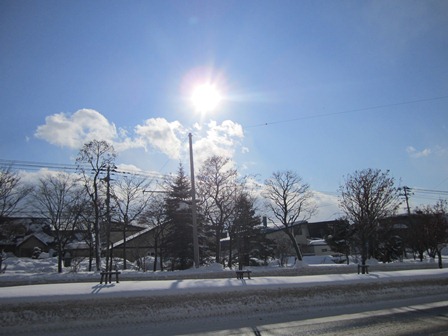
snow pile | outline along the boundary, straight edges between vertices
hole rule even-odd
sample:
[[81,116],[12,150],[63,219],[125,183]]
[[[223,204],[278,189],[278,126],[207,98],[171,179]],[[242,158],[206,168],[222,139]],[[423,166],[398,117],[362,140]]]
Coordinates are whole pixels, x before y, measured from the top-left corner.
[[[0,274],[0,286],[68,282],[84,282],[89,281],[94,282],[99,281],[100,276],[97,271],[88,271],[88,260],[72,260],[72,267],[64,267],[63,273],[57,273],[57,258],[38,259],[9,257],[3,262],[7,267],[5,273]],[[253,275],[257,277],[266,276],[303,276],[307,275],[357,273],[357,265],[353,263],[349,265],[342,263],[334,264],[332,256],[315,256],[313,257],[304,257],[303,262],[296,262],[295,258],[289,258],[285,267],[281,267],[278,261],[272,261],[266,266],[251,266],[246,268],[252,271]],[[144,272],[140,271],[129,262],[127,270],[122,270],[122,262],[117,262],[121,271],[120,280],[167,280],[229,278],[235,277],[235,271],[224,267],[218,263],[212,263],[208,265],[181,271],[148,271]],[[417,262],[413,260],[387,264],[383,264],[376,261],[367,261],[371,266],[370,270],[377,271],[386,271],[416,269],[430,269],[437,268],[437,264],[433,262]]]

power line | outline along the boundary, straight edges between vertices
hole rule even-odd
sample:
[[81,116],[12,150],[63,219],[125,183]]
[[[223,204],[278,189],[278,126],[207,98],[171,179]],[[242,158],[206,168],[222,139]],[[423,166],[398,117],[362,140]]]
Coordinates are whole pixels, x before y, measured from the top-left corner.
[[70,170],[76,170],[78,166],[71,164],[62,164],[42,162],[23,161],[19,161],[9,160],[0,159],[0,167],[6,168],[11,167],[17,169],[29,170],[50,169],[65,170],[63,171]]
[[433,194],[448,195],[448,191],[438,190],[427,189],[415,188],[410,188],[416,193]]
[[434,201],[440,200],[440,199],[448,197],[448,191],[442,190],[427,189],[421,188],[414,188],[406,187],[406,186],[402,188],[404,190],[404,194],[400,196],[405,196],[407,205],[408,212],[410,212],[409,204],[408,202],[411,195],[414,198],[425,200]]
[[440,97],[435,97],[416,100],[402,102],[379,105],[368,107],[348,110],[333,112],[311,115],[307,115],[295,118],[281,120],[246,126],[246,128],[253,128],[291,122],[308,119],[320,118],[325,117],[338,115],[359,112],[374,110],[397,106],[407,105],[424,102],[434,101],[439,100],[448,99],[448,96],[438,96]]
[[[92,168],[86,165],[63,164],[43,162],[26,161],[10,160],[0,159],[0,168],[11,168],[20,170],[29,171],[37,171],[43,169],[55,170],[60,171],[70,171],[74,172],[79,171],[79,167],[88,170]],[[135,171],[129,171],[122,169],[118,170],[114,168],[113,173],[117,175],[128,176],[134,176],[147,177],[158,180],[166,179],[170,177],[170,175],[166,175],[153,172]]]

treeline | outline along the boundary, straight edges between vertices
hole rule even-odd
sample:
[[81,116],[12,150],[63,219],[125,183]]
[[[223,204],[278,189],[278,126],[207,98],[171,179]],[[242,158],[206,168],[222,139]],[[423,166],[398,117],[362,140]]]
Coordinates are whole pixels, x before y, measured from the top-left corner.
[[[265,215],[267,221],[281,229],[291,244],[298,261],[302,261],[303,255],[294,232],[294,227],[298,222],[307,220],[316,213],[317,209],[310,186],[294,171],[278,171],[256,188],[260,193],[254,193],[253,180],[240,175],[229,158],[213,155],[206,160],[196,174],[196,203],[192,204],[192,190],[190,180],[181,164],[175,175],[156,185],[147,177],[137,175],[114,176],[116,153],[113,146],[104,141],[94,140],[84,145],[80,150],[76,159],[77,173],[47,171],[33,186],[25,184],[18,173],[9,167],[0,171],[0,216],[4,219],[19,213],[31,212],[47,220],[50,224],[57,244],[59,271],[62,272],[62,258],[70,239],[68,232],[80,231],[85,233],[84,240],[89,246],[89,269],[112,268],[112,256],[111,225],[118,222],[122,225],[124,244],[123,255],[126,268],[126,246],[127,228],[134,223],[152,229],[153,238],[149,244],[154,248],[156,263],[163,269],[165,260],[171,260],[171,267],[185,269],[193,266],[195,247],[199,250],[200,264],[212,260],[221,263],[221,239],[227,235],[230,254],[227,259],[227,266],[231,267],[235,261],[241,267],[248,264],[250,256],[264,259],[274,255],[274,243],[263,236],[261,214]],[[384,256],[386,250],[391,259],[396,257],[391,251],[398,254],[409,248],[421,257],[426,250],[438,256],[447,239],[446,220],[446,201],[439,201],[436,206],[419,209],[420,214],[431,214],[433,218],[438,218],[437,227],[431,222],[432,228],[422,233],[419,227],[408,226],[407,246],[384,228],[383,221],[397,212],[402,200],[401,190],[387,171],[365,169],[346,176],[339,189],[339,205],[345,216],[339,221],[340,225],[327,237],[327,241],[335,252],[360,255],[362,264],[370,257]],[[101,266],[102,256],[106,256],[106,264]],[[7,234],[7,227],[2,227],[2,234]],[[423,236],[427,237],[425,244],[420,241]]]

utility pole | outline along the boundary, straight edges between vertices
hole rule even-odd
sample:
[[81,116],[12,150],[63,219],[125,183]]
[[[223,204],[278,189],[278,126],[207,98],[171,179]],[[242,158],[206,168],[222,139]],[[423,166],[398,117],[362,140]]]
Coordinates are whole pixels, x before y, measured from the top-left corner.
[[[409,203],[409,196],[411,189],[411,188],[410,188],[406,186],[403,187],[404,195],[406,203],[407,211],[409,225],[412,225],[413,223],[412,219],[411,214]],[[406,253],[404,245],[402,243],[402,256],[403,258],[406,257]]]
[[198,268],[199,266],[199,248],[198,237],[197,218],[196,199],[195,182],[193,152],[192,139],[192,135],[193,134],[189,133],[189,139],[190,161],[191,187],[191,204],[192,216],[193,238],[194,260],[195,267]]
[[107,169],[107,174],[103,181],[106,182],[106,226],[107,224],[106,231],[106,240],[107,244],[106,249],[106,271],[112,271],[112,250],[110,246],[110,240],[111,222],[110,199],[110,180],[111,182],[110,173],[110,166],[108,166]]
[[412,188],[410,188],[406,186],[403,187],[403,188],[405,200],[406,202],[408,216],[410,216],[411,215],[409,203],[409,193],[411,189]]

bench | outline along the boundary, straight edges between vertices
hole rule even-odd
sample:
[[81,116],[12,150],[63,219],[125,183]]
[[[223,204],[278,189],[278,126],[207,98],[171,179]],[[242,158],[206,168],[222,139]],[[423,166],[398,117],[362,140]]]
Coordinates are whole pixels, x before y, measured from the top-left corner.
[[369,269],[369,265],[359,265],[358,263],[358,273],[359,275],[362,271],[362,274],[369,274],[368,267]]
[[119,274],[121,274],[121,272],[117,271],[103,271],[99,274],[101,274],[101,277],[100,284],[102,284],[104,279],[105,283],[111,283],[112,275],[115,275],[116,279],[116,283],[119,283]]
[[250,275],[252,271],[248,270],[236,270],[236,275],[237,279],[242,279],[244,278],[244,274],[247,274],[248,279],[252,279],[250,277]]

